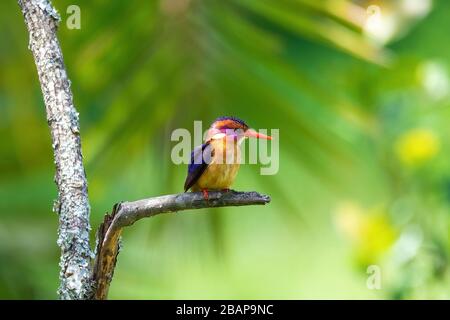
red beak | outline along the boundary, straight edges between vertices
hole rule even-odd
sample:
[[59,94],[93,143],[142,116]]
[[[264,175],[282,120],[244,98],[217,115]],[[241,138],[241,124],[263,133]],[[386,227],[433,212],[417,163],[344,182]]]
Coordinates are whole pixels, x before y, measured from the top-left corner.
[[262,139],[272,140],[272,137],[270,136],[265,135],[261,133],[259,133],[252,129],[249,129],[245,131],[245,136],[248,137],[252,137]]

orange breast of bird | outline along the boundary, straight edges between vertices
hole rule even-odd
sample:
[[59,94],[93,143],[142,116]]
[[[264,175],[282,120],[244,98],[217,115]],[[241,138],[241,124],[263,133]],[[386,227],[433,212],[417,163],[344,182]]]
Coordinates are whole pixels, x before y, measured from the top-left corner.
[[231,139],[223,138],[222,139],[212,140],[211,145],[213,151],[213,155],[210,163],[204,172],[193,186],[191,191],[198,191],[203,189],[214,190],[230,189],[230,188],[234,181],[238,172],[240,165],[240,148],[237,141]]

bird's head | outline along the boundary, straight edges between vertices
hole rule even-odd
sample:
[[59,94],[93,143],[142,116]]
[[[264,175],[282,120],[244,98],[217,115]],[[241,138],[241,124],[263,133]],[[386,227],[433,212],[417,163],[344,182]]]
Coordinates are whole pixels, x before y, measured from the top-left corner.
[[248,138],[250,137],[271,140],[272,137],[259,133],[253,129],[249,128],[249,127],[244,121],[234,117],[225,116],[217,118],[212,124],[207,134],[207,140],[211,139],[234,138],[241,142],[244,138]]

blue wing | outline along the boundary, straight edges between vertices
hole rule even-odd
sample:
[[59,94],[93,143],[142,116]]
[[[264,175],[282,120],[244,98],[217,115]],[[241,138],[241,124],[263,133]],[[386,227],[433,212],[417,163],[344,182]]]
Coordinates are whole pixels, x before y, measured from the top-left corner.
[[185,192],[195,184],[196,182],[204,172],[208,166],[210,162],[212,154],[211,146],[209,140],[207,142],[195,148],[194,149],[191,154],[191,158],[190,163],[188,167],[188,173],[185,181],[184,188]]

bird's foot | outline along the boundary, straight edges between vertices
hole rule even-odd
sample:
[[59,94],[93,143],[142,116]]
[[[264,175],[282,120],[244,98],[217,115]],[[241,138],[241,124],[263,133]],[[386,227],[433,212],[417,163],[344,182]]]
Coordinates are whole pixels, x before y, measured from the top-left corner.
[[202,191],[204,199],[207,201],[209,200],[208,190],[207,189],[203,189],[200,191]]
[[227,188],[223,189],[220,191],[227,193],[231,191],[231,189]]

